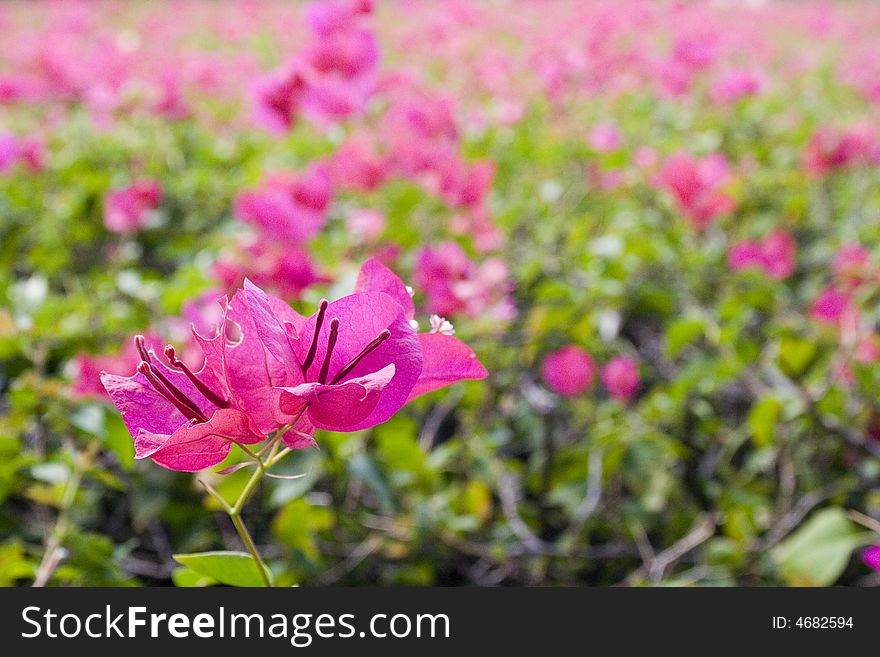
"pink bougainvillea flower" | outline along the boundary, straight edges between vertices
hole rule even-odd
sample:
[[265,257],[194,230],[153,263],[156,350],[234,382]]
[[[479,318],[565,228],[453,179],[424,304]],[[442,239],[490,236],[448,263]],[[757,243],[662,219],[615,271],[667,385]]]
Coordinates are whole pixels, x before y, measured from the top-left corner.
[[372,0],[337,0],[335,1],[313,2],[306,7],[305,16],[306,21],[313,32],[319,35],[328,35],[349,28],[358,16],[371,13],[373,9]]
[[710,94],[713,101],[717,104],[727,104],[734,103],[744,98],[759,95],[765,86],[765,78],[760,72],[747,69],[735,69],[726,72],[714,80],[711,87]]
[[488,258],[478,265],[469,259],[465,252],[456,242],[447,241],[420,250],[417,255],[414,276],[416,286],[426,292],[428,311],[448,317],[460,313],[473,317],[480,315],[493,317],[497,319],[510,319],[516,314],[511,300],[509,276],[506,264],[498,258]]
[[474,163],[465,163],[451,158],[440,172],[440,177],[438,193],[451,208],[477,208],[484,203],[491,187],[495,171],[494,164],[490,161],[482,161]]
[[865,363],[873,363],[880,362],[880,342],[877,335],[872,334],[861,337],[855,347],[853,355],[854,359],[858,362]]
[[680,208],[687,218],[698,228],[703,229],[718,216],[732,212],[735,207],[735,200],[722,189],[730,179],[729,167],[723,154],[717,153],[701,158],[696,158],[686,153],[678,153],[668,157],[655,180],[657,185],[668,190],[675,198]]
[[306,18],[312,37],[294,58],[257,81],[252,90],[254,101],[253,117],[256,121],[271,132],[282,133],[290,130],[300,113],[320,123],[332,123],[361,112],[375,89],[379,57],[378,41],[373,30],[361,25],[362,18],[372,11],[368,2],[324,2],[307,7]]
[[216,465],[226,457],[233,443],[254,444],[266,439],[247,413],[231,404],[228,385],[214,375],[213,370],[207,366],[196,374],[178,359],[172,347],[165,348],[172,367],[163,364],[153,350],[147,349],[143,336],[137,336],[134,341],[141,359],[134,375],[127,377],[102,372],[101,378],[108,395],[119,410],[134,440],[136,459],[148,458],[168,469],[192,472]]
[[333,193],[331,179],[326,167],[317,163],[300,174],[278,173],[268,176],[260,187],[239,193],[235,201],[235,214],[239,219],[258,228],[267,239],[285,242],[303,243],[319,232],[324,224]]
[[269,289],[285,298],[297,299],[304,290],[316,284],[328,282],[329,279],[318,270],[308,252],[300,246],[274,242],[258,237],[245,241],[235,250],[226,254],[215,262],[212,268],[213,275],[230,290],[239,288],[243,284],[244,278],[248,278],[258,286]]
[[13,134],[0,134],[0,172],[12,167],[16,162],[19,154],[18,147],[18,140]]
[[150,179],[138,179],[126,187],[110,191],[105,197],[104,214],[104,223],[106,228],[113,232],[123,233],[138,230],[144,227],[149,218],[150,211],[156,209],[161,202],[163,195],[161,186],[158,181]]
[[653,169],[658,164],[658,155],[655,149],[649,146],[639,146],[634,152],[633,157],[633,161],[637,167],[647,170]]
[[253,116],[256,123],[272,133],[283,134],[292,128],[301,110],[306,91],[306,81],[299,63],[291,61],[260,78],[255,82],[251,90],[253,101]]
[[874,570],[880,572],[880,545],[875,545],[866,549],[862,553],[862,558],[865,564]]
[[377,150],[366,138],[358,137],[350,139],[337,149],[331,160],[331,171],[334,184],[343,188],[369,192],[379,187],[389,176],[392,168],[386,158],[378,154]]
[[171,120],[181,120],[190,116],[191,112],[185,100],[182,85],[182,80],[175,70],[169,69],[162,72],[155,81],[156,95],[151,107],[155,112]]
[[850,295],[833,287],[826,287],[818,296],[811,305],[810,312],[811,317],[822,323],[839,325],[842,320],[849,314],[855,312],[854,304]]
[[837,130],[828,126],[822,126],[815,131],[808,142],[804,156],[804,165],[808,173],[817,176],[823,176],[840,169],[867,163],[871,158],[871,153],[877,142],[877,137],[872,127],[867,125],[860,125],[844,130]]
[[385,216],[381,211],[373,209],[355,209],[347,217],[346,223],[348,231],[351,236],[356,242],[363,243],[371,243],[378,239],[384,231],[386,226],[387,221]]
[[410,295],[400,279],[377,261],[369,259],[362,268],[353,294],[330,303],[322,302],[317,313],[301,321],[299,327],[287,326],[290,348],[300,367],[299,381],[292,385],[280,386],[279,411],[292,416],[304,410],[311,424],[318,428],[339,431],[354,431],[367,428],[386,421],[403,405],[416,397],[460,380],[483,378],[488,374],[471,350],[461,341],[445,332],[417,334],[412,325],[414,308]]
[[41,171],[45,166],[45,146],[42,140],[37,137],[17,137],[9,133],[0,135],[0,171],[10,169],[16,165],[23,165],[32,172]]
[[611,397],[619,401],[625,402],[631,399],[638,390],[640,382],[639,367],[635,361],[624,356],[616,356],[603,367],[601,373],[601,381]]
[[42,171],[46,165],[46,146],[41,138],[34,136],[27,136],[20,139],[18,143],[18,158],[30,171],[35,172]]
[[871,272],[871,253],[864,247],[857,244],[849,244],[841,247],[836,254],[832,262],[832,271],[837,281],[844,287],[848,289],[853,289],[865,281]]
[[615,124],[606,122],[595,125],[590,131],[588,135],[588,143],[594,151],[602,153],[615,151],[621,147],[622,143],[622,138],[619,130]]
[[796,245],[792,237],[784,231],[774,231],[758,242],[754,241],[743,241],[734,245],[729,252],[729,260],[731,268],[735,271],[739,271],[749,268],[757,268],[761,270],[769,277],[775,280],[782,280],[791,275],[794,270]]
[[544,359],[541,366],[542,377],[550,389],[563,396],[572,397],[579,395],[589,388],[593,383],[595,376],[595,365],[591,356],[583,349],[575,345],[568,345],[547,355]]

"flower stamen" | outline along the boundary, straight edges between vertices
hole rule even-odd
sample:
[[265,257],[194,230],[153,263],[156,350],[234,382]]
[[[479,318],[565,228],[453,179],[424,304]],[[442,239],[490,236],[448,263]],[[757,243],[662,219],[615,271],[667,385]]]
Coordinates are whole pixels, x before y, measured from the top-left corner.
[[328,345],[324,359],[319,373],[318,380],[320,384],[326,383],[329,370],[330,362],[335,345],[338,337],[339,319],[335,317],[330,321],[329,328]]
[[142,361],[137,367],[137,371],[146,377],[148,381],[156,391],[172,404],[186,417],[191,421],[200,422],[206,422],[207,419],[195,405],[181,392],[168,381],[150,362]]
[[360,361],[370,353],[380,346],[383,342],[391,337],[391,332],[387,328],[382,330],[377,337],[367,345],[364,349],[339,371],[331,381],[331,385],[337,383],[353,370]]
[[220,408],[228,408],[230,403],[215,393],[194,374],[187,365],[176,356],[176,352],[173,346],[169,344],[165,346],[164,353],[172,367],[181,370],[205,398]]
[[329,302],[324,298],[320,303],[315,325],[312,341],[306,357],[302,364],[302,370],[304,374],[308,371],[316,356],[318,340],[326,312]]

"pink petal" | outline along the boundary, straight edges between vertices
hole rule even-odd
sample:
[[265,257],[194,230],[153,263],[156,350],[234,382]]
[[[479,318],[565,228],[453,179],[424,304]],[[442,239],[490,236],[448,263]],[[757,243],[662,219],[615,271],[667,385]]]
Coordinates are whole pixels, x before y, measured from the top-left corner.
[[231,448],[233,441],[248,445],[260,442],[266,438],[254,429],[245,413],[232,409],[220,409],[206,422],[193,425],[187,422],[170,436],[157,435],[141,428],[135,439],[136,459],[150,458],[158,464],[171,470],[193,472],[215,465],[225,459]]
[[355,293],[368,292],[383,292],[393,298],[403,307],[407,320],[413,320],[415,312],[413,301],[402,280],[384,265],[373,257],[364,262],[360,270],[355,289]]
[[410,393],[407,401],[461,380],[470,379],[475,380],[485,378],[489,374],[471,349],[463,342],[454,337],[438,333],[426,333],[417,335],[423,351],[423,365],[422,372],[416,384]]
[[282,388],[279,403],[283,412],[291,414],[299,411],[306,402],[308,406],[308,417],[317,428],[334,431],[352,431],[374,425],[370,424],[364,426],[364,422],[374,411],[384,391],[395,376],[395,366],[390,364],[379,371],[334,385],[315,383],[306,383],[290,388]]
[[[383,292],[355,293],[329,304],[318,341],[317,355],[305,379],[309,381],[316,381],[327,349],[330,319],[339,318],[338,340],[331,358],[328,380],[332,381],[334,376],[386,328],[392,336],[370,353],[346,376],[346,380],[378,372],[391,363],[395,366],[394,378],[383,392],[373,412],[355,427],[348,429],[354,431],[385,422],[404,405],[422,370],[422,348],[405,315],[405,311],[395,299]],[[312,316],[303,328],[300,338],[300,345],[304,352],[311,342],[316,316]]]

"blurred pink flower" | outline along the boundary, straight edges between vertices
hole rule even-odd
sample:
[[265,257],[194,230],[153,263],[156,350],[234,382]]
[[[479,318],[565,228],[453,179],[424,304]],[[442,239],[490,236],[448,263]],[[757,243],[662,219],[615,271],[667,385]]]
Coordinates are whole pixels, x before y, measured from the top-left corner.
[[455,208],[475,208],[483,204],[491,188],[495,172],[494,164],[489,159],[473,163],[467,163],[457,160],[451,160],[442,172],[439,192],[449,206]]
[[337,0],[331,1],[313,2],[306,6],[305,15],[306,21],[312,31],[318,35],[329,35],[350,28],[355,20],[359,15],[370,14],[373,9],[372,0]]
[[860,125],[841,131],[826,126],[822,126],[814,132],[807,145],[804,157],[804,164],[808,173],[817,176],[822,176],[845,167],[864,164],[870,161],[872,151],[877,143],[877,135],[869,125]]
[[871,263],[871,254],[866,248],[858,244],[848,244],[841,247],[836,254],[832,262],[832,271],[837,281],[845,288],[852,289],[864,282],[870,273]]
[[811,305],[810,314],[814,319],[823,323],[838,325],[847,314],[854,312],[854,305],[850,295],[833,287],[826,287],[818,296]]
[[796,245],[793,238],[786,232],[778,230],[769,234],[761,242],[749,241],[739,242],[732,247],[729,253],[729,260],[731,268],[736,271],[754,267],[761,269],[772,279],[781,280],[791,275],[795,267],[795,259]]
[[386,158],[380,156],[372,145],[367,139],[358,137],[349,140],[339,147],[330,160],[330,169],[334,184],[343,188],[367,192],[375,190],[390,176],[390,166]]
[[876,571],[880,572],[880,545],[875,545],[866,549],[862,553],[862,558],[865,564]]
[[622,138],[618,128],[614,123],[606,122],[595,125],[589,132],[587,140],[591,148],[595,151],[602,153],[615,151],[621,147],[622,143]]
[[611,397],[619,401],[625,402],[632,398],[638,390],[640,382],[639,367],[635,361],[624,356],[616,356],[602,368],[601,377],[602,382]]
[[257,238],[241,245],[237,250],[222,257],[215,262],[212,269],[214,276],[230,290],[240,287],[243,283],[244,279],[248,278],[261,287],[271,290],[284,298],[293,299],[298,298],[304,290],[313,285],[328,282],[328,278],[319,272],[307,251],[301,247]]
[[640,168],[649,170],[654,168],[658,161],[658,155],[656,150],[649,146],[639,146],[634,153],[633,160],[636,166]]
[[717,77],[712,84],[710,95],[713,101],[718,104],[725,104],[734,103],[746,97],[759,95],[765,86],[764,76],[758,71],[746,69],[734,69],[726,72]]
[[166,70],[161,73],[155,81],[156,95],[151,108],[159,114],[171,120],[181,120],[189,117],[191,113],[184,98],[181,77],[173,70]]
[[593,360],[587,352],[578,346],[570,344],[556,351],[549,353],[544,359],[541,366],[542,378],[549,388],[558,394],[568,397],[573,397],[581,394],[592,385],[595,377],[595,365]]
[[306,90],[306,83],[300,66],[296,61],[291,61],[258,79],[252,86],[251,93],[253,100],[253,117],[256,123],[272,133],[283,134],[292,128],[301,109]]
[[[101,381],[101,372],[124,373],[132,371],[141,360],[132,340],[128,338],[119,354],[90,355],[82,353],[77,355],[73,360],[73,381],[71,391],[76,397],[91,398],[107,398],[107,393]],[[146,332],[144,335],[149,348],[160,349],[164,346],[161,338],[156,332]]]
[[370,243],[379,238],[385,229],[387,221],[385,216],[381,211],[373,209],[357,209],[350,212],[347,217],[346,223],[350,236],[356,241],[362,243]]
[[325,165],[320,163],[312,165],[299,174],[285,173],[269,174],[258,188],[241,192],[235,199],[235,215],[241,220],[258,228],[265,237],[284,242],[302,244],[319,232],[324,224],[333,193],[331,178]]
[[163,192],[160,184],[157,180],[143,178],[134,181],[126,187],[112,190],[106,194],[104,202],[104,224],[108,231],[122,233],[138,230],[146,226],[150,211],[156,209],[163,199]]
[[668,157],[655,179],[655,184],[671,192],[682,211],[698,229],[703,229],[718,216],[732,212],[735,208],[735,200],[722,189],[730,179],[729,167],[725,158],[721,153],[715,153],[702,158],[697,158],[687,153],[679,152]]
[[878,341],[878,336],[874,334],[870,334],[861,338],[857,344],[854,351],[854,357],[857,362],[866,363],[873,363],[880,362],[880,341]]
[[503,320],[511,319],[516,313],[509,295],[511,286],[507,265],[498,258],[488,258],[477,264],[469,259],[462,248],[456,242],[446,241],[434,246],[422,248],[417,254],[414,275],[415,285],[426,293],[428,312],[444,316],[452,316],[461,313],[471,317],[483,316]]
[[45,166],[45,145],[39,137],[32,136],[18,137],[12,134],[0,134],[0,172],[10,169],[16,165],[24,165],[30,172],[37,172],[43,170]]

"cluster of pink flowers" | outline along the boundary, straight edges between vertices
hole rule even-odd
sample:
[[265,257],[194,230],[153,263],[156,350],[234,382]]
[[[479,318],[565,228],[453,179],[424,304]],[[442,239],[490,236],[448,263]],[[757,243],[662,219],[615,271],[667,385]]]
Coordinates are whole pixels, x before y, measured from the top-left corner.
[[38,137],[31,136],[19,137],[12,134],[0,134],[0,173],[11,169],[17,165],[21,165],[31,172],[38,172],[44,169],[46,156],[44,142]]
[[761,71],[750,69],[731,69],[717,76],[712,83],[710,94],[712,99],[716,104],[723,105],[733,104],[745,98],[756,96],[762,93],[766,86],[766,79]]
[[256,230],[254,234],[240,241],[236,248],[228,250],[214,265],[214,274],[229,288],[238,287],[247,276],[258,285],[270,287],[287,297],[294,298],[310,285],[327,280],[318,271],[308,252],[308,241],[324,228],[333,198],[333,185],[327,166],[319,161],[299,173],[277,172],[266,176],[258,187],[240,192],[235,200],[234,212],[236,217]]
[[132,376],[104,373],[100,376],[109,396],[120,411],[134,440],[136,459],[149,458],[161,466],[177,471],[195,471],[216,465],[226,458],[235,442],[246,446],[264,441],[269,433],[280,431],[287,446],[298,450],[313,445],[315,430],[358,431],[385,422],[405,404],[419,396],[464,379],[483,379],[488,373],[468,346],[453,336],[448,322],[432,319],[430,332],[419,333],[413,328],[415,310],[408,289],[396,275],[373,259],[363,265],[353,293],[332,302],[322,301],[316,312],[307,318],[247,280],[231,299],[221,298],[222,318],[212,334],[192,333],[202,350],[205,366],[194,372],[169,344],[158,354],[141,335],[133,341],[140,360]]
[[877,270],[871,261],[871,253],[860,244],[847,244],[840,248],[832,262],[832,283],[821,291],[811,306],[811,317],[820,322],[838,326],[850,316],[858,313],[854,300],[855,293],[865,284],[877,278]]
[[816,176],[823,176],[838,170],[855,166],[861,166],[871,163],[880,165],[880,142],[872,126],[861,124],[842,131],[824,125],[816,130],[811,137],[804,154],[804,165],[809,174]]
[[389,75],[379,89],[387,108],[379,117],[373,133],[361,132],[353,134],[340,148],[333,160],[335,177],[342,188],[371,191],[392,177],[403,178],[419,185],[429,193],[438,197],[451,209],[458,212],[451,223],[452,231],[471,235],[477,248],[485,252],[500,246],[501,235],[492,222],[488,201],[495,171],[493,163],[487,160],[469,162],[461,156],[460,137],[451,99],[428,90],[406,75]]
[[417,252],[414,273],[415,284],[426,293],[426,305],[429,312],[445,316],[463,314],[472,317],[484,317],[500,320],[512,319],[515,315],[515,308],[510,294],[511,286],[506,263],[498,258],[486,258],[478,264],[470,259],[460,245],[452,241],[446,241],[433,246],[424,247]]
[[730,266],[735,271],[753,268],[763,271],[769,278],[776,280],[782,280],[788,277],[793,273],[795,266],[796,244],[790,234],[781,230],[775,230],[760,240],[747,240],[736,243],[730,250],[729,255]]
[[880,342],[872,320],[862,312],[855,296],[866,286],[877,281],[878,270],[871,260],[871,254],[862,245],[848,244],[839,249],[832,263],[832,283],[821,291],[810,306],[810,315],[815,321],[832,328],[837,332],[840,348],[834,367],[835,375],[844,382],[853,382],[852,363],[880,363]]
[[371,0],[337,0],[333,2],[313,3],[306,8],[306,20],[311,32],[311,40],[296,56],[256,82],[253,88],[255,119],[269,131],[284,132],[290,129],[301,114],[319,123],[332,123],[362,112],[369,98],[375,90],[379,52],[377,40],[373,31],[363,23],[373,10]]
[[707,227],[715,218],[733,211],[736,206],[735,200],[725,189],[731,178],[729,166],[725,157],[719,152],[701,158],[697,158],[685,152],[680,152],[669,156],[655,178],[655,185],[668,191],[674,198],[681,212],[699,229]]
[[588,133],[588,143],[593,150],[600,153],[612,152],[619,149],[622,144],[622,137],[618,128],[615,123],[609,122],[595,124]]
[[[570,344],[546,355],[541,364],[542,378],[549,388],[558,394],[567,397],[577,397],[589,389],[594,383],[596,375],[596,365],[589,353],[577,345]],[[601,369],[600,380],[611,398],[623,403],[633,398],[638,391],[641,382],[638,362],[626,356],[619,355],[614,357]]]
[[104,224],[108,231],[119,233],[126,233],[143,229],[149,221],[151,212],[157,208],[163,199],[163,191],[160,183],[153,179],[142,178],[134,181],[125,187],[112,190],[107,193],[104,200]]

